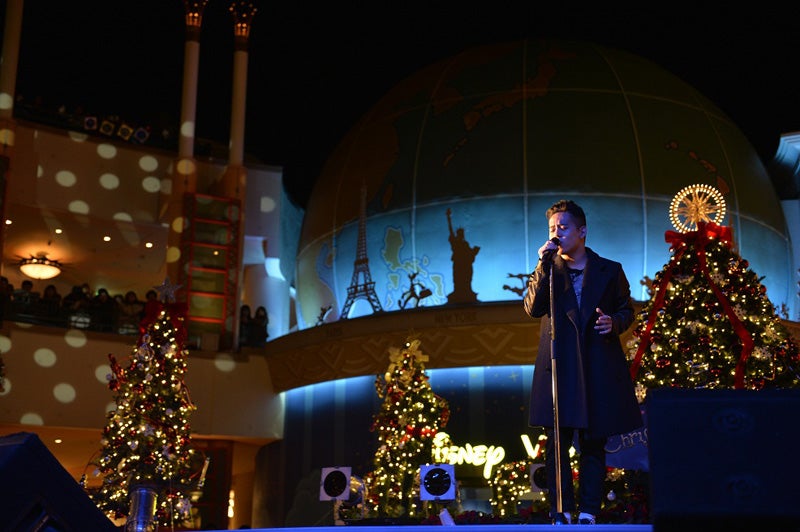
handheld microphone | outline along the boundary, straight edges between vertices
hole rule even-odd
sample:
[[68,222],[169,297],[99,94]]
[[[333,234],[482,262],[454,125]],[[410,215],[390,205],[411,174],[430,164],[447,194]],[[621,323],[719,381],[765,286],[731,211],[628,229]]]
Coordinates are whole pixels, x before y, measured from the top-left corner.
[[[549,250],[548,250],[543,253],[542,260],[545,261],[551,260],[552,256],[554,255],[555,249],[551,249]],[[551,242],[557,246],[561,245],[560,244],[560,241],[558,237],[554,237],[550,239],[550,243]]]

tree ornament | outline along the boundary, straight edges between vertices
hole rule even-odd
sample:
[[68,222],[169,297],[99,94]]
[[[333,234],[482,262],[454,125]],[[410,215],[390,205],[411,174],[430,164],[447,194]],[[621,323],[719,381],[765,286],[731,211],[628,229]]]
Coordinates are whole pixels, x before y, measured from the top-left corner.
[[723,196],[716,188],[703,184],[694,184],[681,189],[674,197],[670,205],[670,221],[677,230],[683,233],[696,230],[699,222],[709,222],[720,224],[724,219],[726,212],[726,206]]

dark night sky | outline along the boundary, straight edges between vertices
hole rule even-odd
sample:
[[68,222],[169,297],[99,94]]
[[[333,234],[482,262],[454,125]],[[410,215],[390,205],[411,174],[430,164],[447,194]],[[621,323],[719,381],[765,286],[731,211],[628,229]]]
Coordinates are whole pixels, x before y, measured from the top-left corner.
[[[771,8],[768,3],[750,4],[745,12],[727,7],[699,7],[666,2],[641,2],[638,7],[610,7],[604,3],[561,2],[561,6],[531,0],[498,2],[407,2],[395,5],[381,2],[310,3],[254,0],[258,10],[253,23],[249,55],[246,150],[264,163],[284,166],[286,188],[302,206],[329,152],[349,128],[393,85],[425,66],[473,46],[519,39],[544,37],[587,41],[628,51],[647,58],[683,79],[715,102],[747,135],[766,164],[773,158],[781,133],[800,131],[800,8]],[[183,3],[179,0],[76,0],[26,0],[17,92],[29,100],[39,95],[46,105],[61,105],[153,124],[177,124],[180,114],[184,36]],[[205,12],[201,41],[197,136],[228,143],[233,42],[232,19],[224,0],[210,0]]]

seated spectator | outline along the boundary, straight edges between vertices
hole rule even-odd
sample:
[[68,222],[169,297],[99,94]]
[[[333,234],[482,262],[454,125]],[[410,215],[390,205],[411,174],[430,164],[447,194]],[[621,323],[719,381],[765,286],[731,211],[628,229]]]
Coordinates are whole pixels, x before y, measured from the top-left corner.
[[131,290],[127,292],[123,298],[118,303],[118,332],[121,334],[134,334],[138,333],[140,323],[144,309],[144,303],[139,300],[135,292]]
[[82,289],[79,285],[75,285],[67,295],[62,298],[62,307],[66,310],[74,312],[88,309],[88,300],[84,295]]
[[33,281],[26,279],[22,281],[20,289],[15,290],[12,295],[13,299],[13,307],[15,312],[25,314],[33,314],[35,311],[35,306],[38,301],[40,294],[33,290]]
[[145,303],[149,302],[150,301],[158,301],[159,299],[157,291],[153,289],[151,289],[146,292],[145,297]]
[[33,290],[34,286],[32,281],[28,279],[23,280],[19,289],[13,291],[13,295],[16,300],[25,300],[30,301],[34,299],[38,299],[39,293]]
[[105,288],[99,288],[96,295],[92,298],[89,304],[89,312],[91,319],[92,329],[103,332],[112,332],[116,317],[117,306],[116,303]]
[[250,345],[252,331],[253,319],[251,313],[251,306],[245,304],[240,307],[239,328],[239,346],[245,346]]
[[159,296],[156,290],[151,289],[146,292],[144,305],[142,313],[142,319],[146,316],[151,319],[157,318],[161,308],[161,304],[159,300]]
[[267,312],[264,306],[259,306],[256,310],[253,320],[251,332],[251,340],[250,345],[252,346],[259,347],[264,346],[268,337],[268,326],[269,320]]
[[83,329],[88,328],[90,324],[89,308],[89,300],[86,298],[81,285],[75,285],[67,295],[62,298],[62,308],[66,315],[70,326]]
[[59,317],[62,315],[62,296],[58,292],[56,286],[53,284],[49,284],[45,288],[39,301],[37,313],[47,320],[49,322],[57,322]]
[[88,282],[84,282],[80,286],[86,300],[89,301],[93,298],[92,291]]
[[0,323],[2,323],[3,319],[8,316],[11,310],[11,304],[13,291],[13,287],[5,276],[0,276]]

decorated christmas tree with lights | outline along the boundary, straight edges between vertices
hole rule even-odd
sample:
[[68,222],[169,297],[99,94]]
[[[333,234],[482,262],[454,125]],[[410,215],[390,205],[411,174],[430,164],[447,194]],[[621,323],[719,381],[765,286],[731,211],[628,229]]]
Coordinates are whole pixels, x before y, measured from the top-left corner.
[[718,190],[705,185],[693,185],[682,190],[673,199],[670,209],[670,219],[678,231],[667,231],[665,238],[670,245],[671,259],[655,276],[650,287],[651,298],[643,307],[629,347],[632,358],[631,371],[640,394],[651,388],[668,387],[724,389],[741,389],[792,388],[800,386],[800,356],[797,346],[778,316],[758,276],[735,250],[730,227],[719,225],[725,214],[724,200]]
[[416,517],[420,515],[421,507],[419,501],[419,469],[421,465],[432,463],[434,437],[447,423],[450,411],[447,401],[433,392],[424,365],[430,358],[420,350],[420,339],[410,337],[401,349],[394,347],[389,348],[390,365],[385,375],[376,377],[375,385],[378,396],[384,399],[381,408],[374,418],[373,429],[378,433],[378,448],[374,457],[374,470],[365,476],[368,510],[374,517]]
[[109,354],[111,369],[108,385],[117,407],[107,414],[107,424],[103,431],[100,454],[92,463],[96,468],[95,474],[102,477],[102,484],[97,488],[87,490],[94,503],[115,521],[124,518],[141,520],[142,516],[129,515],[141,510],[142,501],[136,500],[145,492],[157,497],[156,512],[148,518],[164,526],[180,526],[189,519],[191,506],[187,493],[202,488],[203,479],[199,469],[206,471],[200,454],[192,448],[189,418],[194,409],[184,378],[187,368],[188,351],[185,347],[186,331],[184,324],[185,304],[174,302],[174,292],[180,286],[172,285],[167,278],[157,289],[161,294],[159,300],[148,302],[140,328],[140,335],[126,368],[120,365],[113,354]]
[[[545,435],[541,434],[536,445],[533,449],[533,456],[529,456],[525,459],[501,464],[497,467],[494,477],[487,481],[492,490],[492,496],[490,503],[494,515],[504,519],[519,515],[522,509],[524,513],[533,514],[537,512],[547,515],[549,508],[545,495],[546,483],[544,472],[545,456],[544,458]],[[530,507],[525,510],[519,505],[527,493],[532,494],[532,502]],[[539,487],[540,491],[532,493],[533,486]],[[577,469],[577,463],[572,463],[573,469]]]

